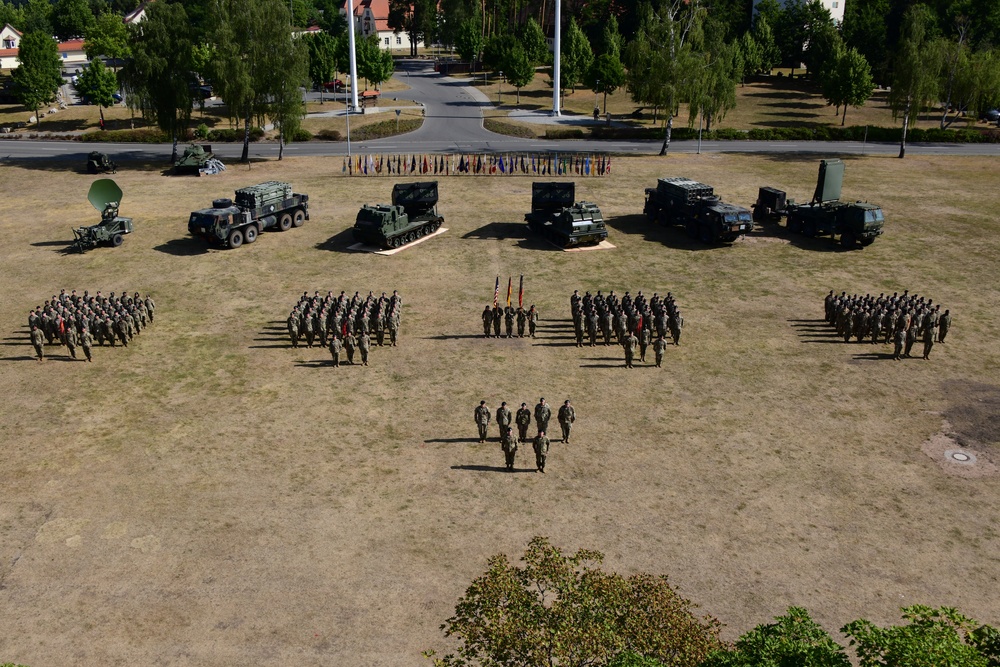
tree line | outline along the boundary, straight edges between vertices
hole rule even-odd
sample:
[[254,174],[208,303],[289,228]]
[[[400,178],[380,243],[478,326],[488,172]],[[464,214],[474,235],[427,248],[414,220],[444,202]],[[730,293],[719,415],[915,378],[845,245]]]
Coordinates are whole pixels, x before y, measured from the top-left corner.
[[[456,639],[457,651],[440,656],[433,651],[424,652],[439,667],[668,667],[852,667],[848,652],[801,607],[792,607],[769,623],[761,624],[729,644],[720,640],[721,621],[709,615],[699,614],[695,604],[681,596],[665,576],[641,573],[626,577],[601,569],[603,554],[588,549],[566,554],[543,537],[533,538],[517,566],[503,553],[490,558],[486,571],[474,580],[455,606],[455,613],[440,626],[446,636]],[[978,622],[953,608],[913,605],[901,609],[903,624],[881,627],[864,618],[846,623],[839,631],[848,637],[860,667],[996,667],[1000,662],[1000,629]]]

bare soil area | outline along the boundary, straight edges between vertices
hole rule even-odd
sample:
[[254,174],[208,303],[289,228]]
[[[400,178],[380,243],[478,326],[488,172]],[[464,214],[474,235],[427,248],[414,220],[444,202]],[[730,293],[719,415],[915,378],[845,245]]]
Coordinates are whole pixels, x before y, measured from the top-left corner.
[[[1000,230],[995,158],[849,158],[844,196],[880,202],[888,219],[885,235],[867,249],[845,253],[827,240],[795,237],[772,225],[729,247],[705,248],[675,229],[652,226],[641,217],[643,190],[659,176],[686,176],[712,184],[725,200],[749,205],[762,185],[780,186],[801,201],[813,191],[817,164],[813,157],[715,155],[614,159],[610,177],[577,180],[577,197],[601,205],[616,249],[566,254],[522,232],[532,179],[524,177],[439,178],[447,233],[391,257],[347,251],[358,206],[389,200],[392,178],[344,178],[341,157],[259,163],[203,178],[161,176],[162,165],[115,175],[136,230],[121,247],[66,255],[71,227],[97,222],[80,165],[2,164],[0,339],[0,481],[0,659],[38,667],[71,665],[425,665],[421,650],[448,647],[438,628],[493,553],[520,554],[532,535],[547,535],[560,547],[601,549],[613,570],[668,573],[682,593],[725,622],[728,640],[794,605],[804,606],[831,631],[860,616],[890,624],[905,604],[953,605],[984,622],[999,624],[1000,489],[995,476],[955,476],[923,452],[923,444],[941,431],[943,416],[981,451],[996,452]],[[127,349],[95,348],[95,363],[69,362],[57,346],[35,363],[26,336],[27,311],[61,289],[150,292],[158,304],[156,322]],[[324,349],[292,349],[282,332],[286,315],[302,290],[400,291],[404,299],[400,347],[373,348],[370,367],[331,367]],[[680,347],[669,347],[662,370],[648,363],[626,371],[618,347],[574,348],[567,300],[574,289],[674,293],[687,320]],[[889,347],[842,343],[821,323],[826,291],[919,292],[952,309],[954,328],[927,360],[891,361]],[[268,233],[236,251],[209,249],[186,235],[187,214],[244,185],[282,179],[312,197],[311,221],[286,233]],[[514,474],[505,472],[498,442],[477,445],[473,409],[478,402],[534,405],[542,395],[553,405],[571,398],[579,415],[571,445],[554,442],[545,475],[536,474],[523,448]],[[525,305],[536,304],[543,318],[536,340],[482,339],[479,316],[499,276],[525,276]]]

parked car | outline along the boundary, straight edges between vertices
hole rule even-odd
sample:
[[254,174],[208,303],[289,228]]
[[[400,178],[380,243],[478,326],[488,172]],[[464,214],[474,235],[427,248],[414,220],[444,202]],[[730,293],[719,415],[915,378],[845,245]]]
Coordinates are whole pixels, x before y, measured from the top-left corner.
[[344,87],[344,83],[339,79],[335,79],[324,84],[324,87],[327,92],[341,92]]
[[981,118],[988,123],[995,123],[1000,122],[1000,109],[992,109],[983,113]]

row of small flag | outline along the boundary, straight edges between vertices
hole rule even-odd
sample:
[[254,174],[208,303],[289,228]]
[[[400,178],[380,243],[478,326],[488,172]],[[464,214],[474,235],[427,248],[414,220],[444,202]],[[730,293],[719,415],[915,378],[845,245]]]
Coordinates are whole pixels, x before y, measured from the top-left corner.
[[555,175],[603,176],[611,173],[611,157],[607,155],[546,153],[542,154],[511,154],[379,155],[375,154],[357,155],[344,159],[342,171],[349,175],[368,176],[426,174],[449,175]]

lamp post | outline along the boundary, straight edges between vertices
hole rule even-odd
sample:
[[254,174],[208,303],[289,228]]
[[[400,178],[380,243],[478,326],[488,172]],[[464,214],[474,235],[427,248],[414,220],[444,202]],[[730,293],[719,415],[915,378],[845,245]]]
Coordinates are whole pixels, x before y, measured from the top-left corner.
[[[350,107],[348,103],[348,94],[346,86],[344,90],[345,94],[345,111],[347,127],[347,153],[349,161],[351,157],[350,128],[350,115],[351,111]],[[353,87],[353,79],[352,81],[352,89]]]
[[599,112],[600,105],[599,104],[599,99],[600,81],[598,78],[595,85],[595,121],[597,120]]
[[502,84],[503,76],[503,72],[499,70],[498,75],[498,106],[502,105],[501,104]]

